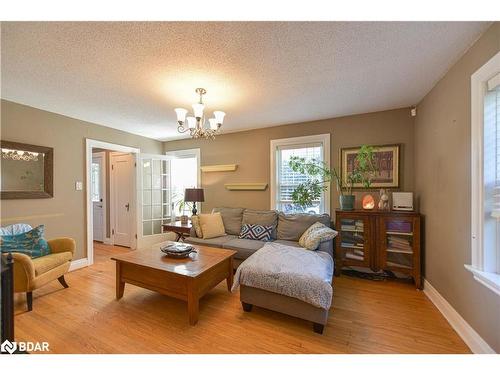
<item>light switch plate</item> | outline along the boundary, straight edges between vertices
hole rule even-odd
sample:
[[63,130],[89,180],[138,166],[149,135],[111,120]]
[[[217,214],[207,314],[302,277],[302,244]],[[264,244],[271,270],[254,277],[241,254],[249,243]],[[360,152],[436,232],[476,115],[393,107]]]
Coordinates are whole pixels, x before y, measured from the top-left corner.
[[82,181],[76,181],[75,184],[75,190],[79,191],[83,190],[83,185]]

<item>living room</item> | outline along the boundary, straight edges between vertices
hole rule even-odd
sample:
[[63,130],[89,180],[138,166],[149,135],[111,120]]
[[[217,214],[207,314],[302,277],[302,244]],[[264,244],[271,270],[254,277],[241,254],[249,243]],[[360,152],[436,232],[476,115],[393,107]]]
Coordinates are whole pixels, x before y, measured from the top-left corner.
[[500,165],[496,160],[500,111],[500,23],[491,16],[451,22],[442,21],[368,21],[305,19],[218,21],[107,21],[77,22],[17,21],[16,17],[1,23],[1,144],[2,352],[72,354],[366,354],[421,354],[427,360],[434,354],[490,354],[482,365],[497,365],[500,348],[500,255],[496,231],[500,209],[496,192]]

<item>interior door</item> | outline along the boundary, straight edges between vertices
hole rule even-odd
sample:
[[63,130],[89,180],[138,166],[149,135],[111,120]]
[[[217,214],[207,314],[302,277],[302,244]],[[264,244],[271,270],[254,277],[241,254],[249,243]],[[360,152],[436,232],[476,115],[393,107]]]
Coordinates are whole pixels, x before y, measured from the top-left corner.
[[113,186],[112,192],[113,208],[113,232],[114,244],[127,247],[131,247],[135,235],[133,206],[135,201],[134,191],[134,177],[135,161],[132,154],[111,153],[111,157]]
[[172,208],[170,164],[172,157],[164,155],[140,154],[139,173],[138,177],[140,182],[139,187],[140,192],[139,197],[139,210],[140,226],[138,230],[140,234],[140,240],[142,247],[147,247],[151,244],[157,243],[166,239],[164,230],[162,225],[170,221]]
[[92,197],[93,217],[93,240],[103,242],[104,238],[104,210],[103,206],[104,188],[104,182],[103,178],[105,171],[105,154],[102,152],[93,154],[92,160],[91,181],[92,192],[91,197]]

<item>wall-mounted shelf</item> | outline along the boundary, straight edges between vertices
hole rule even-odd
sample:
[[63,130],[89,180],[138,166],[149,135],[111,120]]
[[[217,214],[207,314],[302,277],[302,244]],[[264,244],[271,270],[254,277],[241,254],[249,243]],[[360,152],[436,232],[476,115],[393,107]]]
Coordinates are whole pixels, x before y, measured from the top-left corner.
[[253,190],[262,191],[266,190],[268,184],[266,183],[230,183],[224,185],[227,190],[243,191],[248,190]]
[[237,164],[227,164],[225,165],[213,165],[201,166],[201,171],[204,172],[220,172],[235,171],[237,168]]

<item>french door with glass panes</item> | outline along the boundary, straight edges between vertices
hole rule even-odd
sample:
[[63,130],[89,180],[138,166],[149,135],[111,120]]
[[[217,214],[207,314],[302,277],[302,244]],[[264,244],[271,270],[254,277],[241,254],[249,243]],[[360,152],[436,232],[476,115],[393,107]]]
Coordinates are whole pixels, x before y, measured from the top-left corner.
[[172,209],[171,204],[171,191],[170,156],[160,155],[140,154],[138,166],[140,175],[140,192],[139,196],[140,204],[140,222],[139,231],[143,239],[147,237],[153,236],[157,237],[163,235],[163,224],[169,223]]

